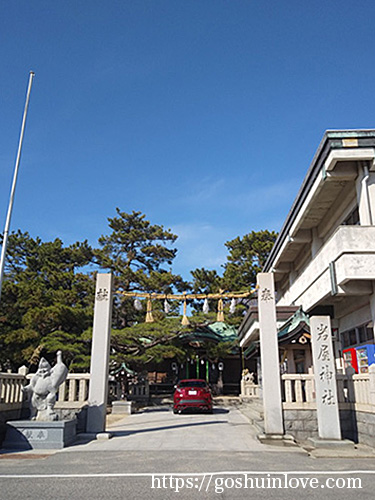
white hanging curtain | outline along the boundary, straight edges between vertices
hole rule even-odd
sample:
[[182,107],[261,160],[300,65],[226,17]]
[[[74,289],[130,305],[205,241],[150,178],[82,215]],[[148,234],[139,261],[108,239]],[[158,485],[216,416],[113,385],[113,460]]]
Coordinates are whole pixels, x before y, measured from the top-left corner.
[[234,298],[233,297],[230,304],[230,308],[229,310],[230,314],[234,314],[235,313],[236,305],[236,299]]

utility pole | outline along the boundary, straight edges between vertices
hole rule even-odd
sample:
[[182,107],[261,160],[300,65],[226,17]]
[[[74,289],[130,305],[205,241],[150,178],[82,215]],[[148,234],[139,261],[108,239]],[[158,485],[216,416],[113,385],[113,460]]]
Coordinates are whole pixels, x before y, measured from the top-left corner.
[[0,297],[1,299],[1,294],[4,272],[5,263],[7,246],[8,243],[9,231],[12,213],[14,200],[16,186],[21,154],[24,134],[29,103],[30,96],[32,84],[35,73],[31,71],[29,75],[29,79],[24,110],[19,141],[18,149],[17,154],[15,165],[12,185],[6,220],[4,229],[1,255],[0,262]]

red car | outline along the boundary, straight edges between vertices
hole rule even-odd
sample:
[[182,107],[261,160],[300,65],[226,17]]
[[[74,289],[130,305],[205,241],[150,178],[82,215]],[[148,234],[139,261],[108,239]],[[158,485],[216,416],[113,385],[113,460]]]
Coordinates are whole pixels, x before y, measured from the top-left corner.
[[210,389],[205,380],[201,379],[186,379],[179,382],[175,388],[174,396],[173,413],[180,413],[184,410],[189,409],[196,409],[203,410],[209,413],[212,413],[212,397]]

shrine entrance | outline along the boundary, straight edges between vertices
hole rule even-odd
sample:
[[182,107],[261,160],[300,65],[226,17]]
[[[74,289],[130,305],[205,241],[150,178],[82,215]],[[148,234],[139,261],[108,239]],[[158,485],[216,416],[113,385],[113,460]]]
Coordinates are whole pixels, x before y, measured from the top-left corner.
[[[136,308],[141,298],[147,302],[145,323],[154,323],[152,301],[163,300],[165,312],[168,313],[170,301],[177,301],[182,302],[183,312],[181,324],[185,327],[191,325],[187,316],[187,307],[188,301],[197,300],[203,301],[203,312],[208,312],[208,301],[217,301],[217,316],[215,322],[195,331],[191,329],[178,333],[178,337],[191,346],[189,357],[183,361],[173,360],[172,374],[176,380],[180,378],[202,378],[213,384],[221,395],[226,390],[230,393],[237,386],[236,392],[239,393],[239,389],[241,374],[241,357],[239,352],[230,354],[229,359],[224,359],[216,353],[214,359],[205,355],[206,343],[210,341],[214,343],[227,342],[236,338],[236,329],[224,323],[224,300],[230,301],[230,312],[234,311],[237,300],[250,298],[254,291],[242,292],[223,292],[208,294],[165,294],[134,292],[113,292],[113,276],[110,274],[98,274],[96,287],[92,350],[90,372],[90,382],[88,421],[88,432],[100,432],[104,431],[108,386],[109,358],[112,307],[114,293],[133,299]],[[233,371],[233,364],[237,365]]]

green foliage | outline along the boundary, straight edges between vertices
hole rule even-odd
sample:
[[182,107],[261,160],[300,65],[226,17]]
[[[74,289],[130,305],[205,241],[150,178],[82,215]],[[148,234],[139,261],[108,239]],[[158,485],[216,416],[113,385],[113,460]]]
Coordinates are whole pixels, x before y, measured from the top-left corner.
[[256,275],[261,271],[277,237],[277,233],[264,230],[256,232],[254,231],[242,237],[238,237],[226,243],[229,253],[224,269],[223,281],[226,289],[235,291],[244,290],[248,290],[256,286]]
[[[66,247],[59,238],[47,243],[19,231],[10,235],[0,309],[0,369],[16,369],[22,364],[37,363],[41,354],[53,360],[56,350],[62,350],[65,362],[74,370],[88,370],[92,330],[95,277],[88,266],[94,263],[114,273],[116,291],[135,291],[166,293],[189,291],[206,294],[220,292],[247,291],[255,286],[256,275],[261,269],[276,238],[276,233],[266,231],[254,232],[226,243],[229,252],[222,277],[216,271],[199,268],[191,272],[193,279],[191,285],[172,272],[171,267],[177,251],[174,247],[177,236],[162,226],[151,224],[141,212],[124,213],[117,209],[117,216],[108,219],[110,234],[99,237],[100,249],[92,249],[85,240]],[[189,326],[182,326],[178,303],[171,300],[172,312],[166,315],[163,310],[163,300],[152,301],[154,323],[145,323],[145,300],[143,311],[135,311],[132,299],[116,294],[114,299],[112,345],[112,359],[120,364],[124,361],[138,371],[143,370],[148,363],[156,363],[172,358],[182,362],[187,358],[193,358],[195,354],[192,336],[216,321],[217,300],[209,301],[210,313],[201,313],[203,301],[190,302],[193,312]],[[210,342],[198,341],[200,353],[212,360],[224,357],[232,352],[236,345],[231,342]],[[229,314],[229,300],[225,304],[225,322],[238,327],[242,319],[247,300],[237,306],[235,314]]]
[[207,270],[204,268],[198,268],[190,272],[193,277],[192,289],[193,293],[201,293],[205,294],[214,293],[218,293],[222,287],[222,278],[218,274],[216,270]]
[[139,370],[146,364],[152,362],[160,362],[164,359],[172,358],[185,359],[185,353],[174,341],[187,331],[181,324],[180,318],[167,318],[167,317],[151,323],[141,323],[119,330],[112,330],[112,346],[115,352],[112,359],[118,363],[125,361],[131,367]]
[[[222,278],[215,270],[208,270],[203,268],[197,269],[191,272],[193,279],[192,288],[195,293],[216,293],[221,290],[225,292],[242,292],[249,291],[255,288],[256,284],[256,276],[261,270],[268,256],[277,237],[277,233],[265,230],[257,232],[253,231],[242,238],[238,237],[226,243],[229,253],[227,257],[227,262],[223,265],[224,271]],[[237,304],[234,314],[229,314],[229,305],[230,299],[225,301],[225,322],[234,326],[239,326],[243,319],[248,299],[242,299]],[[202,322],[206,316],[198,312],[202,310],[203,301],[196,301],[193,305],[195,316],[199,317]],[[213,300],[209,301],[210,311],[214,310],[217,306],[217,301]]]
[[[145,215],[134,211],[130,214],[121,211],[117,208],[117,216],[109,219],[109,226],[112,231],[108,236],[103,236],[99,238],[100,249],[95,251],[96,258],[101,267],[109,269],[114,273],[116,291],[135,291],[168,293],[186,290],[189,285],[178,275],[173,274],[170,268],[178,250],[170,246],[176,241],[177,236],[160,225],[153,225],[145,219]],[[132,301],[117,295],[113,320],[113,326],[120,329],[144,320],[145,313],[135,311]],[[158,302],[153,303],[154,308],[162,309],[162,304]]]
[[165,230],[161,225],[151,225],[149,221],[145,220],[145,215],[134,211],[130,214],[122,212],[117,208],[117,217],[107,219],[112,233],[108,236],[100,236],[99,241],[101,248],[96,254],[98,261],[102,267],[110,269],[117,278],[118,289],[126,291],[137,289],[141,289],[148,292],[157,291],[166,293],[172,291],[172,286],[179,282],[179,277],[173,275],[164,268],[165,265],[171,265],[177,250],[169,247],[178,238],[169,230]]
[[166,359],[175,359],[179,362],[184,362],[188,358],[193,359],[196,354],[196,346],[199,345],[199,351],[201,355],[214,362],[233,353],[236,347],[236,342],[215,342],[203,340],[195,340],[195,334],[211,323],[215,321],[215,317],[209,313],[209,318],[198,315],[192,316],[190,326],[181,326],[181,317],[173,318],[166,317],[152,323],[143,323],[119,330],[112,330],[112,346],[115,352],[112,356],[112,360],[118,364],[124,362],[133,369],[140,371],[145,369],[149,363],[159,363]]
[[238,352],[237,344],[236,341],[228,341],[224,342],[215,343],[209,342],[205,342],[204,345],[205,357],[211,362],[216,362],[221,359],[223,359],[236,352]]
[[94,285],[93,277],[78,271],[81,267],[89,264],[93,256],[92,251],[86,241],[65,247],[60,239],[44,243],[39,238],[33,239],[29,234],[18,231],[10,236],[7,257],[5,279],[3,285],[0,308],[0,365],[4,368],[15,368],[22,364],[28,364],[37,346],[44,346],[38,352],[53,357],[55,352],[60,349],[64,352],[64,361],[73,368],[82,364],[82,360],[89,355],[90,343],[82,338],[82,334],[92,324]]
[[[217,321],[217,313],[214,309],[214,307],[217,307],[217,301],[212,301],[213,305],[212,309],[207,313],[202,312],[201,308],[197,308],[192,311],[192,315],[189,319],[191,326],[198,328],[201,326],[212,324]],[[245,307],[240,304],[236,306],[236,312],[233,314],[230,313],[229,308],[229,301],[228,301],[224,308],[225,323],[230,326],[239,326],[243,319],[243,314]]]

